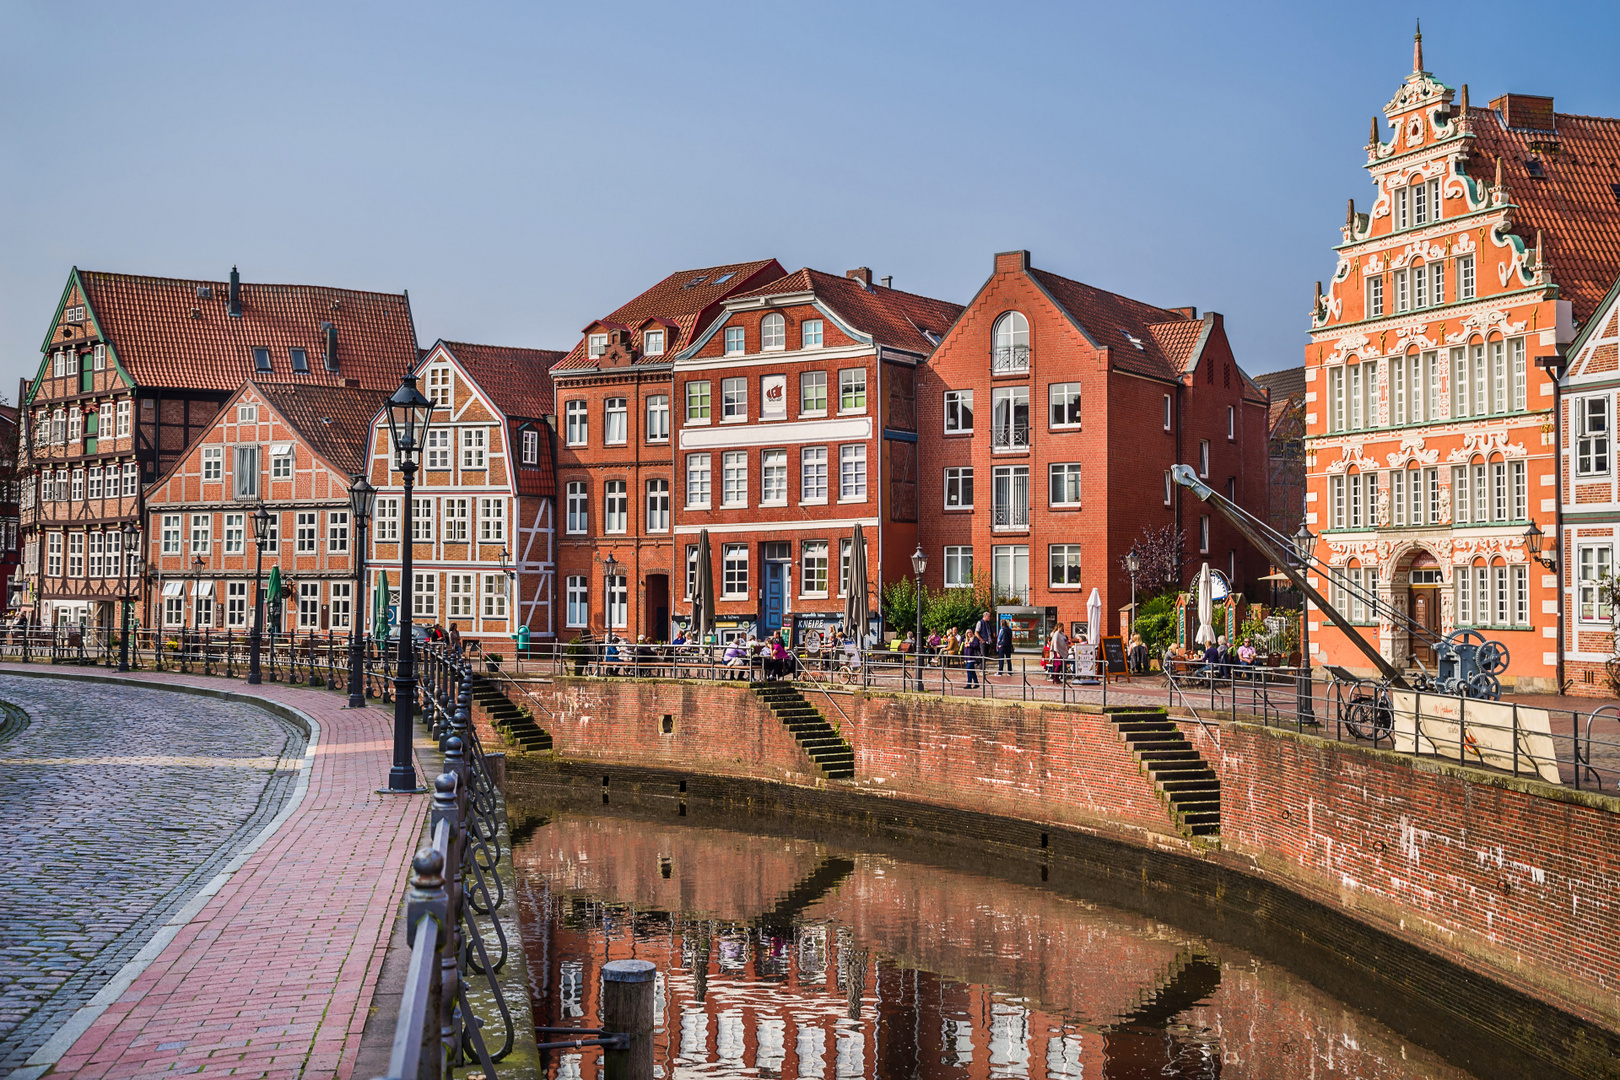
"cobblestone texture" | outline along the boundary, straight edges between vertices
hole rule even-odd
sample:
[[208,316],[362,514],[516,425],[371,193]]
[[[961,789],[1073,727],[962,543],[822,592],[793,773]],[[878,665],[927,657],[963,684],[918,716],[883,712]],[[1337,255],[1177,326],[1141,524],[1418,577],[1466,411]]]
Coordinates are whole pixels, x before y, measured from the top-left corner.
[[8,823],[7,859],[0,880],[0,1077],[16,1068],[123,966],[176,911],[278,813],[294,785],[307,739],[297,727],[255,707],[166,692],[94,683],[0,676],[0,699],[25,707],[33,723],[0,746],[0,813]]

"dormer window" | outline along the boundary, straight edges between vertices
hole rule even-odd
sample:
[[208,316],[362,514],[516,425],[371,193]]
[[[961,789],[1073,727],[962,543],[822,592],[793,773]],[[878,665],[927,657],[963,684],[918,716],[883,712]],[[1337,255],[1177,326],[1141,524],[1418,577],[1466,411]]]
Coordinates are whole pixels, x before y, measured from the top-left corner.
[[643,336],[643,355],[652,356],[662,355],[665,350],[665,332],[661,330],[647,330]]
[[272,372],[270,349],[266,347],[254,347],[252,351],[257,372]]
[[823,344],[823,322],[819,319],[811,319],[801,322],[801,348],[820,348]]
[[765,316],[761,324],[761,350],[779,350],[785,348],[785,317],[778,313],[773,313]]
[[603,355],[606,351],[608,343],[608,335],[604,333],[593,333],[588,336],[587,343],[588,347],[587,354],[589,358],[597,358]]

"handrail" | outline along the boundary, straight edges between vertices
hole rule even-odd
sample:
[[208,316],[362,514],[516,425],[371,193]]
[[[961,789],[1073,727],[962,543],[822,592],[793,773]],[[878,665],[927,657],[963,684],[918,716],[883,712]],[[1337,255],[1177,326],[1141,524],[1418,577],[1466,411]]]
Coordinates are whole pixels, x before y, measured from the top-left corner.
[[1167,651],[1161,659],[1161,667],[1164,671],[1172,699],[1179,697],[1181,706],[1187,710],[1210,738],[1217,748],[1221,746],[1218,728],[1212,728],[1199,714],[1188,698],[1185,691],[1175,673],[1175,662]]
[[812,688],[820,690],[832,706],[836,709],[843,720],[845,729],[853,727],[852,721],[833,696],[831,691],[823,680],[816,679],[813,673],[804,666],[803,659],[796,650],[787,650],[796,671],[804,672],[806,681],[810,684]]

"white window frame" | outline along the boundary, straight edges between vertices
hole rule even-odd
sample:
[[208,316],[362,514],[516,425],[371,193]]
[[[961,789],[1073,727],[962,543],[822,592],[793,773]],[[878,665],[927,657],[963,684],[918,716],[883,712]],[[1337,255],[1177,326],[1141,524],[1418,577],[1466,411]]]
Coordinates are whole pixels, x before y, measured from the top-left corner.
[[295,516],[295,555],[314,554],[318,552],[318,517],[316,511],[296,511]]
[[212,547],[212,512],[190,514],[189,553],[193,555],[210,555]]
[[694,425],[705,425],[712,422],[712,388],[709,380],[692,380],[685,383],[686,417],[685,423],[689,426]]
[[782,314],[773,312],[765,315],[761,321],[760,329],[761,341],[761,351],[781,351],[786,349],[786,323],[785,318]]
[[947,545],[943,549],[944,588],[971,588],[973,584],[972,545]]
[[482,427],[463,427],[461,431],[461,468],[465,470],[484,470],[487,466],[486,430]]
[[603,533],[620,534],[628,532],[629,520],[627,481],[623,479],[608,479],[604,483]]
[[1612,451],[1612,397],[1608,392],[1580,397],[1575,400],[1576,426],[1576,475],[1581,476],[1600,476],[1609,474]]
[[[1068,509],[1078,509],[1082,507],[1081,473],[1083,469],[1080,462],[1055,462],[1048,465],[1049,495],[1049,506],[1053,508]],[[1073,499],[1067,498],[1071,494],[1075,495]]]
[[570,575],[565,578],[565,626],[569,628],[583,628],[588,626],[589,616],[589,590],[586,576],[580,575]]
[[726,356],[742,355],[746,353],[746,337],[744,329],[740,327],[726,327],[723,333],[723,351]]
[[565,444],[572,447],[585,446],[588,441],[588,401],[584,399],[570,399],[564,405],[565,426]]
[[1084,422],[1080,419],[1059,419],[1060,415],[1067,417],[1080,411],[1082,400],[1082,384],[1078,382],[1050,383],[1048,388],[1049,416],[1049,428],[1059,430],[1076,430],[1082,428]]
[[707,453],[693,453],[686,456],[685,504],[687,509],[709,509],[712,504],[712,464],[711,455]]
[[624,397],[609,397],[604,400],[604,416],[603,445],[628,445],[628,399]]
[[823,370],[801,372],[799,381],[800,385],[800,400],[799,413],[800,417],[825,417],[828,413],[828,393],[827,372]]
[[504,543],[506,539],[506,501],[505,497],[479,497],[479,542],[483,544]]
[[806,446],[801,449],[801,505],[826,505],[829,497],[829,455],[827,446]]
[[588,530],[588,484],[584,481],[567,481],[565,488],[565,533],[569,535],[584,535]]
[[788,506],[788,457],[786,449],[766,449],[761,452],[761,471],[760,506]]
[[946,391],[944,395],[944,432],[948,434],[971,434],[973,430],[973,389]]
[[665,350],[665,331],[661,329],[648,329],[643,332],[642,352],[644,356],[662,356]]
[[748,420],[748,381],[746,377],[729,377],[721,380],[721,423],[742,423]]
[[526,428],[521,431],[520,444],[521,464],[530,466],[538,464],[539,456],[539,431],[533,428]]
[[749,544],[723,544],[722,549],[722,566],[721,599],[730,600],[747,600],[750,596]]
[[724,508],[745,507],[748,503],[748,451],[727,451],[722,454],[722,488],[720,505]]
[[[1048,588],[1064,590],[1083,589],[1083,584],[1080,580],[1082,565],[1082,544],[1048,544]],[[1062,580],[1058,580],[1060,566]]]
[[206,482],[220,482],[223,477],[223,446],[204,446],[201,451],[202,480]]
[[349,549],[349,512],[345,510],[327,510],[327,552],[332,553],[347,553]]
[[670,424],[671,410],[669,395],[660,394],[647,397],[645,403],[645,441],[649,443],[668,443],[670,439]]
[[839,415],[861,414],[867,412],[867,369],[863,368],[839,369],[839,404],[838,411]]
[[823,346],[824,334],[823,319],[806,319],[801,324],[801,349],[821,348]]
[[839,447],[840,481],[840,503],[865,503],[868,499],[866,444],[843,444]]
[[670,481],[663,478],[654,478],[645,481],[646,503],[645,530],[650,533],[664,533],[669,531],[671,519]]
[[972,466],[948,467],[944,469],[944,508],[948,510],[972,510],[974,505],[974,470]]
[[801,543],[801,598],[823,598],[828,597],[830,565],[830,546],[827,540],[806,540]]

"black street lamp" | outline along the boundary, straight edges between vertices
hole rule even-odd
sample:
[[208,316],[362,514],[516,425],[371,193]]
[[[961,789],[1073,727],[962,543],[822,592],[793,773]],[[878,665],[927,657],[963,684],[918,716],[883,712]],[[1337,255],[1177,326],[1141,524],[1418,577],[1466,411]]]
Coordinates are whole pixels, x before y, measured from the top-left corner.
[[363,475],[354,479],[350,489],[350,504],[356,527],[355,562],[355,589],[357,594],[351,621],[349,708],[362,708],[366,706],[363,673],[365,590],[365,576],[366,536],[368,524],[373,512],[377,493]]
[[[1302,722],[1314,722],[1314,709],[1312,701],[1312,689],[1311,660],[1309,650],[1309,599],[1302,595],[1301,642],[1301,667],[1296,694],[1298,701],[1298,715]],[[1298,569],[1303,574],[1308,573],[1316,538],[1302,521],[1294,537],[1294,543]]]
[[1548,569],[1556,572],[1558,565],[1558,560],[1556,554],[1542,555],[1545,539],[1545,534],[1533,520],[1523,535],[1527,550],[1531,558]]
[[407,374],[386,405],[391,442],[396,456],[396,465],[403,478],[403,510],[400,541],[401,563],[398,657],[394,682],[395,692],[394,757],[385,793],[416,793],[427,789],[418,787],[413,757],[413,738],[416,689],[413,652],[413,501],[412,494],[418,455],[424,443],[435,403],[417,389],[415,375]]
[[129,660],[130,612],[132,600],[128,582],[130,559],[139,535],[136,525],[132,522],[124,522],[120,529],[121,542],[120,549],[121,566],[120,576],[123,586],[121,600],[122,609],[119,672],[126,673],[130,671]]
[[1136,614],[1136,593],[1137,575],[1140,569],[1140,558],[1134,551],[1126,554],[1124,561],[1131,585],[1131,606],[1130,610],[1131,626],[1131,633],[1134,637],[1134,630]]
[[916,576],[915,602],[916,620],[914,651],[916,658],[916,689],[921,692],[924,688],[923,653],[923,634],[922,613],[923,601],[922,578],[927,566],[927,557],[919,544],[910,559]]
[[259,685],[262,681],[260,662],[262,630],[264,619],[264,597],[262,585],[262,554],[269,535],[271,516],[262,503],[251,517],[256,548],[255,597],[254,620],[250,637],[250,659],[247,680],[248,685]]

